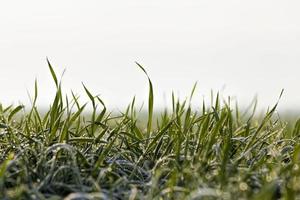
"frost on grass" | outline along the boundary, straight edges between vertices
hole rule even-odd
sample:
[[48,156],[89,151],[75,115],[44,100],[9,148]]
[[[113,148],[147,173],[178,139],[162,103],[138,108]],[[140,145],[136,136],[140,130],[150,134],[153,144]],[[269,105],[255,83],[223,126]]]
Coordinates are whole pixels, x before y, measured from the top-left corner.
[[[191,108],[189,100],[181,102],[172,95],[172,110],[163,111],[156,120],[153,116],[153,91],[150,79],[143,67],[138,65],[147,75],[149,82],[149,93],[147,122],[139,117],[133,101],[124,112],[113,115],[109,112],[100,98],[94,95],[84,86],[86,93],[90,100],[90,104],[81,104],[80,100],[74,93],[66,98],[50,62],[47,62],[57,90],[53,101],[47,112],[42,114],[36,104],[38,91],[36,82],[31,108],[25,110],[23,106],[0,106],[0,199],[161,199],[277,199],[281,198],[290,199],[300,198],[300,171],[299,120],[294,127],[274,116],[277,104],[264,115],[263,119],[257,119],[252,112],[244,114],[231,107],[230,102],[221,103],[218,95],[209,108],[204,104],[202,109],[196,110]],[[92,107],[90,114],[86,116],[85,112],[88,106]],[[195,91],[194,86],[190,99]]]

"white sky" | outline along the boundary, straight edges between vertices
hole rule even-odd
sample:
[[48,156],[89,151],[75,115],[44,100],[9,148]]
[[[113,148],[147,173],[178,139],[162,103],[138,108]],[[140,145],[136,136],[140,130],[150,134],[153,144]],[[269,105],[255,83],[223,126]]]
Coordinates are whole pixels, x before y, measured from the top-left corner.
[[[156,106],[160,107],[169,104],[171,91],[175,90],[182,98],[188,95],[195,81],[198,81],[197,99],[201,102],[203,95],[209,97],[211,89],[218,91],[225,87],[222,94],[236,96],[242,104],[248,104],[256,93],[261,106],[274,105],[282,88],[286,89],[279,106],[285,109],[300,105],[299,85],[300,43],[300,1],[258,0],[245,1],[231,0],[181,0],[147,0],[93,1],[59,0],[45,1],[37,0],[11,1],[0,1],[0,101],[6,103],[29,103],[26,90],[33,91],[34,79],[38,78],[40,93],[40,105],[49,105],[54,95],[54,87],[46,62],[46,55],[50,59],[58,74],[67,69],[63,80],[66,92],[71,88],[79,94],[83,94],[82,81],[94,93],[99,94],[108,105],[121,108],[129,103],[135,94],[140,101],[147,101],[147,80],[141,71],[135,66],[134,61],[140,62],[147,70],[154,84]],[[164,101],[164,94],[168,99]]]

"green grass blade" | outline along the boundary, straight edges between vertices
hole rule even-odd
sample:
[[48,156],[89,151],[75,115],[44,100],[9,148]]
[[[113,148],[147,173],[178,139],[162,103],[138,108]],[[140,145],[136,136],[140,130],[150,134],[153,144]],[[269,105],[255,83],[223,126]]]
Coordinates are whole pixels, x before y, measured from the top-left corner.
[[55,72],[48,58],[45,60],[47,60],[48,66],[51,73],[53,79],[57,88],[58,88],[58,80]]
[[153,87],[152,83],[146,71],[140,64],[136,62],[136,63],[140,68],[146,75],[148,79],[149,84],[149,88],[148,105],[148,115],[147,132],[147,137],[150,137],[151,130],[152,128],[153,108],[154,102]]

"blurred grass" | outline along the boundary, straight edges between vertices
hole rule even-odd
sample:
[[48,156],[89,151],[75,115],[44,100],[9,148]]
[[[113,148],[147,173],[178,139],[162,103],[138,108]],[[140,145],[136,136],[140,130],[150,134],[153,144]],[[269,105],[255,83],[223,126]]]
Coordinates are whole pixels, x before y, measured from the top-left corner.
[[[49,61],[47,60],[57,91],[49,109],[43,112],[36,106],[38,95],[38,82],[35,83],[31,109],[25,111],[24,105],[4,107],[0,103],[0,199],[300,199],[300,147],[299,143],[300,123],[295,116],[281,118],[276,112],[277,103],[263,115],[257,115],[254,103],[247,112],[242,111],[230,101],[221,101],[219,95],[213,98],[209,108],[204,102],[202,108],[196,110],[191,107],[191,100],[195,91],[195,85],[188,100],[180,101],[172,94],[172,109],[155,112],[153,105],[154,100],[152,83],[145,69],[137,63],[141,70],[147,75],[149,87],[148,109],[146,113],[136,110],[135,98],[123,112],[111,113],[100,98],[83,86],[90,101],[89,105],[81,103],[79,98],[73,92],[71,97],[64,95],[54,70]],[[92,106],[92,111],[86,114],[87,106]]]

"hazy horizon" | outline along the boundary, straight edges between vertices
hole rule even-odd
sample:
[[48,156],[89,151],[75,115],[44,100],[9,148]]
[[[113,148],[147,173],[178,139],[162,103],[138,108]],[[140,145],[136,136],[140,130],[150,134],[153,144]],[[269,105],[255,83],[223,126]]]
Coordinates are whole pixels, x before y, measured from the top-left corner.
[[282,89],[286,89],[278,107],[282,110],[299,110],[300,104],[299,86],[300,46],[300,15],[298,11],[300,1],[238,1],[234,0],[226,1],[217,0],[209,1],[192,0],[188,1],[148,1],[140,0],[118,1],[57,1],[45,2],[29,0],[30,1],[6,1],[0,3],[0,50],[1,58],[0,101],[6,104],[22,102],[28,104],[27,89],[32,95],[35,77],[39,83],[39,101],[41,106],[49,105],[54,95],[55,88],[47,66],[46,57],[50,60],[58,75],[67,69],[63,79],[63,85],[66,92],[72,90],[84,97],[81,81],[95,94],[100,94],[108,106],[121,108],[127,105],[135,94],[139,103],[147,101],[148,85],[146,77],[136,66],[134,62],[138,62],[146,68],[154,85],[156,107],[164,107],[170,103],[172,90],[182,98],[189,95],[194,83],[198,81],[198,88],[195,97],[195,104],[201,102],[203,98],[210,99],[210,91],[221,91],[224,96],[235,96],[242,105],[248,105],[257,93],[259,106],[264,108],[275,104]]

